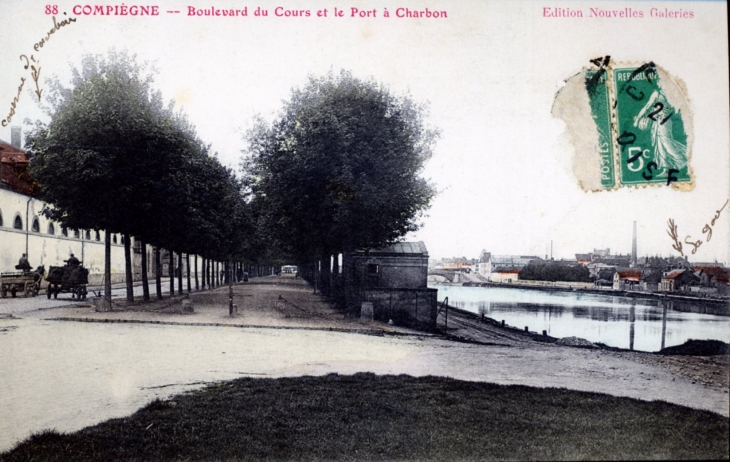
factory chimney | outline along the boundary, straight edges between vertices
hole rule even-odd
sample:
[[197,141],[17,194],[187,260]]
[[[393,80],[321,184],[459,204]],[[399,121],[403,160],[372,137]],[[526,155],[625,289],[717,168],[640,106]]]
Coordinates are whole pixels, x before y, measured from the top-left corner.
[[637,240],[636,221],[634,221],[633,224],[633,237],[632,244],[631,267],[635,267],[637,263]]
[[22,149],[21,146],[21,127],[17,126],[13,126],[12,128],[11,126],[11,145],[14,147],[18,149]]

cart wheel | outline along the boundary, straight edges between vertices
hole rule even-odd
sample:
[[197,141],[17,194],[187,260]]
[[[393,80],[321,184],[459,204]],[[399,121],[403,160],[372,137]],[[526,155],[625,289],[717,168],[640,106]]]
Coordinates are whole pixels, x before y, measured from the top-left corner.
[[1,298],[6,298],[7,295],[7,291],[5,287],[2,287],[2,290],[0,290],[0,295],[3,297]]

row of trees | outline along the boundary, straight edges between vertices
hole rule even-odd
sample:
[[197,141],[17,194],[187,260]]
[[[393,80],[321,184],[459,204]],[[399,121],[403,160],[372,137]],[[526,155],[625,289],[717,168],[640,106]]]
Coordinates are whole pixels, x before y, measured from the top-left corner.
[[[26,141],[32,156],[31,174],[40,187],[39,196],[51,205],[43,213],[69,227],[102,229],[106,231],[105,296],[110,299],[110,233],[122,233],[125,237],[128,297],[131,297],[131,280],[130,235],[148,244],[175,252],[198,255],[213,261],[231,261],[248,253],[246,235],[249,228],[248,212],[242,193],[242,183],[231,170],[222,166],[197,136],[194,128],[182,113],[174,111],[172,104],[165,105],[159,92],[153,90],[154,72],[125,53],[111,52],[108,58],[86,56],[80,69],[74,68],[71,88],[67,88],[56,79],[51,82],[48,112],[52,121],[46,125],[38,123]],[[146,279],[146,252],[142,252],[142,275]],[[144,280],[145,298],[149,297],[148,284]],[[171,289],[174,293],[174,282],[171,277]]]
[[[31,174],[40,186],[39,196],[52,205],[43,213],[69,227],[103,229],[108,233],[123,233],[128,247],[131,235],[145,243],[179,253],[199,255],[210,261],[287,262],[303,265],[320,259],[327,262],[321,267],[328,272],[330,254],[386,246],[419,227],[419,221],[434,195],[434,187],[420,176],[438,133],[424,126],[425,107],[404,96],[396,96],[377,82],[359,80],[347,72],[309,79],[304,87],[294,90],[273,124],[258,119],[247,135],[240,176],[220,164],[183,114],[175,111],[153,88],[154,72],[131,56],[112,51],[107,58],[86,56],[79,69],[73,68],[72,86],[66,87],[56,79],[50,83],[48,96],[50,124],[38,123],[26,141],[32,156]],[[109,257],[110,245],[107,235],[106,296],[110,297]],[[127,246],[128,293],[131,298],[131,262]],[[143,252],[143,278],[147,274]]]

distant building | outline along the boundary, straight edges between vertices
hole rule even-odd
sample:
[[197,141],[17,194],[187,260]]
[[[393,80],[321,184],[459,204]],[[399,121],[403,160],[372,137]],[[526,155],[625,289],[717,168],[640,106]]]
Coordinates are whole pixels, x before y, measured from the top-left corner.
[[492,267],[509,267],[522,268],[527,265],[534,261],[538,261],[543,260],[537,256],[513,255],[492,255]]
[[577,262],[582,265],[587,265],[592,262],[593,257],[593,253],[583,253],[579,254],[575,254]]
[[452,271],[460,271],[471,272],[474,268],[476,262],[474,260],[470,260],[465,257],[455,258],[449,259],[443,262],[442,269]]
[[516,282],[519,278],[521,268],[513,267],[498,267],[493,270],[491,274],[491,281],[497,283],[511,283]]
[[492,271],[491,257],[491,253],[483,250],[480,255],[477,264],[477,273],[482,276],[488,280],[490,275]]
[[598,278],[601,271],[608,269],[628,268],[630,265],[630,259],[627,257],[608,257],[604,258],[594,258],[593,261],[585,266],[589,269],[589,274],[591,277]]
[[700,281],[699,277],[695,275],[693,271],[686,269],[677,269],[665,273],[662,278],[660,287],[660,291],[666,292],[685,291],[689,291],[692,286],[698,286]]
[[[491,281],[496,282],[493,276],[496,268],[522,268],[534,261],[541,261],[540,257],[527,255],[495,255],[483,250],[480,255],[475,264],[477,273],[484,278]],[[500,279],[499,275],[495,278]],[[514,277],[515,281],[518,278]]]
[[695,265],[693,268],[695,275],[699,277],[699,285],[705,287],[710,287],[715,288],[723,285],[727,286],[730,281],[730,270],[727,269],[721,266],[703,266]]
[[[8,189],[27,196],[32,196],[36,187],[28,172],[29,161],[26,152],[20,149],[19,140],[19,135],[17,135],[17,140],[18,145],[8,144],[0,140],[0,188]],[[14,129],[13,134],[13,138],[16,138],[16,132]]]
[[605,258],[610,256],[610,248],[605,248],[607,249],[594,249],[593,254],[593,258]]
[[640,289],[649,292],[655,292],[660,290],[661,281],[663,276],[661,271],[654,270],[656,271],[645,272],[643,277],[640,283]]
[[616,270],[613,277],[613,290],[634,290],[638,289],[641,281],[642,273],[640,270],[624,268]]

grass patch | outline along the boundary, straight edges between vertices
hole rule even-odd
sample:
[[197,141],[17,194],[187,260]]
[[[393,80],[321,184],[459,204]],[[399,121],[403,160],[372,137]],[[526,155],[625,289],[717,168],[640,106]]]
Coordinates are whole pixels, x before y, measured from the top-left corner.
[[222,383],[166,401],[156,400],[126,419],[114,419],[69,435],[46,431],[33,436],[9,452],[0,455],[1,461],[32,460],[58,461],[113,460],[450,460],[539,459],[543,460],[594,459],[728,459],[729,419],[712,413],[660,402],[650,402],[561,389],[548,389],[469,382],[437,377],[379,376],[372,374],[334,375],[275,379],[242,379]]

